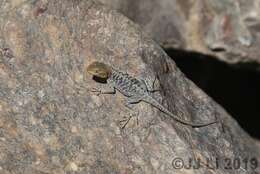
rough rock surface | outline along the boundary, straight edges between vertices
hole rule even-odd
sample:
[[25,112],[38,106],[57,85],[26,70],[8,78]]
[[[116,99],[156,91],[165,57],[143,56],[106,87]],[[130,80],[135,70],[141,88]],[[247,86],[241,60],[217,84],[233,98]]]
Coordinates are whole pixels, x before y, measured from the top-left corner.
[[249,65],[254,69],[260,69],[260,53],[259,49],[260,39],[260,0],[245,1],[241,0],[209,0],[205,1],[189,0],[162,0],[158,1],[152,0],[98,0],[113,8],[117,9],[125,15],[137,23],[159,43],[166,48],[180,48],[212,55],[222,61],[233,64],[239,64]]
[[[255,158],[259,161],[259,149],[256,144],[222,108],[184,76],[158,45],[142,33],[139,27],[123,16],[89,0],[64,0],[54,1],[50,0],[28,1],[17,0],[9,1],[5,0],[0,2],[0,122],[0,174],[25,174],[102,173],[195,173],[199,174],[212,173],[224,174],[229,173],[254,173],[260,170],[253,164]],[[136,105],[135,110],[139,112],[138,121],[134,116],[124,129],[120,129],[120,120],[134,113],[123,105],[124,97],[118,93],[114,95],[105,95],[97,96],[90,92],[91,88],[104,84],[98,84],[85,71],[86,66],[94,60],[104,61],[136,76],[141,76],[149,80],[151,84],[153,77],[157,77],[155,85],[161,89],[160,94],[155,94],[172,112],[187,120],[206,122],[217,118],[220,123],[200,128],[192,128],[176,122],[148,104],[142,103]],[[182,158],[187,166],[189,159],[201,161],[199,169],[176,169],[173,164],[175,158]],[[242,160],[238,167],[228,163],[225,159],[233,160],[237,158],[243,160],[250,159],[246,166]],[[220,165],[217,170],[215,162],[219,158]],[[231,171],[223,168],[236,168]]]

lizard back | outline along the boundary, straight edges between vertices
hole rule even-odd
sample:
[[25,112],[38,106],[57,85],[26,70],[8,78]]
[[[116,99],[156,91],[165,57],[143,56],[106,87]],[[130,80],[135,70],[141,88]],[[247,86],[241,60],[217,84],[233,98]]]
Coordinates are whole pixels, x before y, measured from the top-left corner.
[[107,82],[111,84],[124,95],[128,97],[135,96],[142,96],[147,94],[147,89],[145,83],[140,80],[134,77],[129,75],[128,73],[124,73],[117,70],[113,69],[111,75],[107,80]]

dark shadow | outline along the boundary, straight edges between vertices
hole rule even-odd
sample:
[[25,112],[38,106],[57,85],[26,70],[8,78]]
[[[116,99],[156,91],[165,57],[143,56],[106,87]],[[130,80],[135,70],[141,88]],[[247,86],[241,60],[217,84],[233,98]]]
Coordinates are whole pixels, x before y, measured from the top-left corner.
[[254,65],[240,66],[232,66],[225,63],[219,61],[214,57],[194,52],[190,52],[179,50],[171,49],[169,50],[165,50],[168,54],[173,59],[184,74],[202,89],[210,96],[221,105],[238,121],[242,128],[246,131],[252,136],[256,138],[260,139],[260,128],[258,118],[260,115],[260,73],[249,69]]

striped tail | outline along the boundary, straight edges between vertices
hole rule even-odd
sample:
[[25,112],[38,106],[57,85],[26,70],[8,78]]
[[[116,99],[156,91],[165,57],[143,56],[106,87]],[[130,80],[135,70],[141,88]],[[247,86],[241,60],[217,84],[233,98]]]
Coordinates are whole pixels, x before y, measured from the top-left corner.
[[171,112],[165,107],[157,101],[157,100],[150,96],[147,96],[142,99],[142,101],[143,101],[150,104],[158,109],[162,112],[163,112],[174,119],[175,120],[185,125],[188,125],[194,127],[202,127],[207,126],[213,124],[218,122],[216,121],[208,123],[193,123],[182,119],[177,117],[176,115]]

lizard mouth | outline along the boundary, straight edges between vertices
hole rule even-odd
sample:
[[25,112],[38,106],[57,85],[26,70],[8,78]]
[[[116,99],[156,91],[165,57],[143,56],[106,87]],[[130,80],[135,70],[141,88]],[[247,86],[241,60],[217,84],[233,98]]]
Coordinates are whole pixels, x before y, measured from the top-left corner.
[[102,83],[107,83],[107,78],[103,78],[95,75],[94,74],[92,79],[97,82]]

